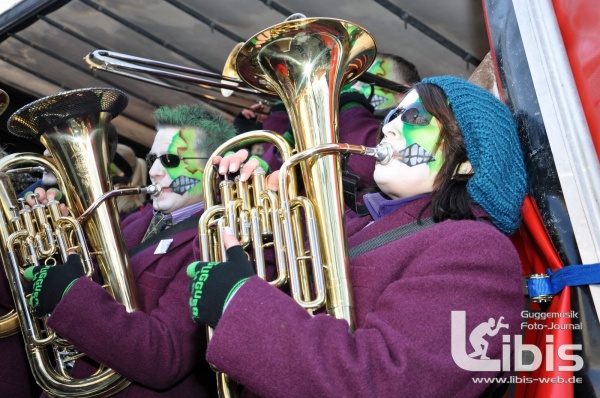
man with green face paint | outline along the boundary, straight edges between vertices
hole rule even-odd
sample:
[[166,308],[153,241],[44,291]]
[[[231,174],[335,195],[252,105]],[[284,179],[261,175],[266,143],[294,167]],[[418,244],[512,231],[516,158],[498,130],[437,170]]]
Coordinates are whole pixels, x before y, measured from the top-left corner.
[[199,217],[203,210],[202,195],[202,175],[207,159],[220,144],[236,135],[233,127],[220,116],[202,107],[182,105],[173,108],[161,107],[154,112],[157,134],[147,159],[151,182],[162,185],[162,193],[153,199],[153,204],[127,217],[122,223],[122,230],[136,284],[140,307],[138,311],[129,313],[99,283],[83,277],[79,257],[71,254],[66,263],[33,273],[34,285],[40,290],[36,297],[34,312],[41,314],[53,313],[46,324],[78,349],[88,355],[89,361],[77,360],[72,371],[78,377],[88,377],[98,366],[89,366],[92,361],[104,364],[133,382],[128,387],[114,396],[141,397],[153,396],[168,397],[216,397],[214,374],[200,353],[206,350],[205,328],[197,327],[189,317],[187,289],[189,282],[184,265],[200,258],[197,227]]
[[153,207],[155,211],[174,217],[176,222],[179,211],[190,206],[197,208],[201,206],[203,169],[207,159],[217,146],[233,133],[233,128],[213,127],[216,118],[209,113],[201,117],[192,117],[204,108],[180,106],[172,109],[164,107],[157,109],[154,114],[157,125],[157,135],[147,157],[147,163],[151,182],[160,184],[162,188],[161,194],[153,199]]
[[369,100],[374,109],[374,115],[378,118],[382,118],[393,108],[402,101],[408,90],[422,79],[415,65],[403,58],[397,55],[386,53],[378,53],[376,58],[372,65],[368,70],[369,73],[386,79],[392,82],[397,83],[396,90],[368,84],[358,81],[352,87],[362,92]]

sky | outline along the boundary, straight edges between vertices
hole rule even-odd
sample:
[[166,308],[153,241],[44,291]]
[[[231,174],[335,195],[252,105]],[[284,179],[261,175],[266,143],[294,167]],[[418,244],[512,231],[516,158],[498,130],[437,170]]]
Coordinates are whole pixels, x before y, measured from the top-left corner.
[[24,0],[0,0],[0,14],[4,13],[7,10],[11,8],[16,4]]

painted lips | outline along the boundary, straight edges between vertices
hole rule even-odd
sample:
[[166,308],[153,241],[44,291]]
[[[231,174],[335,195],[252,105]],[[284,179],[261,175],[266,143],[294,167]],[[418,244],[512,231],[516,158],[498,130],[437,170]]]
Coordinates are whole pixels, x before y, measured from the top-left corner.
[[433,155],[424,149],[416,143],[415,143],[397,153],[401,156],[397,159],[411,167],[421,164],[431,162],[436,160]]

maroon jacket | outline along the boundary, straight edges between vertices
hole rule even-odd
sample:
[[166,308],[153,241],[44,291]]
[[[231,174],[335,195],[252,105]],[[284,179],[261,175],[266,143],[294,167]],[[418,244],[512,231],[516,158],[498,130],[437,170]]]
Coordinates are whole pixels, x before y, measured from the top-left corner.
[[[484,383],[474,383],[472,377],[497,375],[490,372],[472,372],[461,369],[452,359],[451,322],[452,311],[464,311],[466,315],[466,333],[457,340],[465,342],[466,354],[473,352],[468,340],[470,331],[490,318],[500,319],[511,327],[488,339],[487,357],[494,359],[501,358],[502,334],[520,334],[521,311],[523,307],[520,260],[509,239],[487,222],[447,220],[358,256],[351,261],[351,272],[356,311],[356,331],[349,334],[347,322],[322,314],[312,317],[289,297],[257,277],[249,279],[230,301],[208,346],[207,360],[261,397],[478,397],[488,386]],[[428,197],[410,203],[372,223],[371,216],[347,218],[347,229],[350,247],[416,219]]]
[[[157,244],[151,246],[130,258],[139,294],[140,310],[132,313],[127,313],[124,306],[116,302],[100,285],[85,278],[80,278],[65,295],[52,314],[48,323],[57,333],[93,359],[106,365],[132,381],[131,385],[116,396],[121,397],[208,397],[214,385],[214,376],[199,353],[204,352],[206,345],[204,327],[195,325],[191,319],[188,305],[190,280],[186,273],[186,264],[199,259],[199,246],[193,242],[198,233],[196,226],[167,237],[173,240],[166,254],[154,254]],[[150,205],[143,210],[130,216],[123,223],[123,231],[127,247],[132,248],[140,242],[154,213]],[[74,371],[79,375],[86,374],[89,368],[87,363],[78,360]]]

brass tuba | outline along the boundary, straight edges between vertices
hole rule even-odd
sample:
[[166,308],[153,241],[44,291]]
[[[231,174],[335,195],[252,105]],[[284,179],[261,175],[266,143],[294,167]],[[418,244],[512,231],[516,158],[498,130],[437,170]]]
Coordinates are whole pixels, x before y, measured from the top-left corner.
[[[338,143],[337,115],[339,94],[343,85],[355,79],[369,68],[377,53],[373,37],[362,26],[342,20],[323,18],[306,18],[287,21],[264,30],[246,42],[238,52],[236,65],[239,76],[250,86],[265,93],[277,94],[287,108],[296,145],[294,151],[280,135],[266,131],[256,131],[240,135],[222,145],[212,154],[221,156],[229,151],[259,141],[268,141],[277,147],[284,162],[279,175],[279,189],[277,193],[265,189],[265,174],[260,168],[251,178],[251,183],[227,180],[217,184],[215,169],[208,163],[204,175],[205,212],[198,223],[203,261],[221,261],[224,257],[219,227],[228,226],[234,230],[244,248],[251,252],[260,277],[267,278],[264,266],[264,247],[274,246],[277,274],[268,281],[275,286],[287,286],[295,300],[310,312],[325,306],[329,314],[347,321],[350,330],[354,330],[354,312],[345,229],[340,162],[340,154],[346,152],[387,158],[389,148],[372,148]],[[217,374],[221,396],[233,396],[227,375]],[[296,181],[296,165],[299,165],[306,196],[299,196]]]
[[[108,134],[110,121],[122,112],[128,102],[127,96],[117,89],[91,88],[70,91],[43,98],[17,110],[8,121],[8,129],[15,135],[32,140],[39,140],[52,154],[54,161],[37,154],[14,154],[0,160],[0,172],[4,172],[0,184],[0,200],[2,206],[0,213],[0,249],[7,277],[10,284],[30,366],[37,383],[51,396],[70,397],[86,397],[109,396],[127,387],[130,382],[112,370],[101,366],[94,375],[84,379],[73,378],[68,372],[73,361],[84,355],[45,326],[45,319],[34,319],[28,307],[21,276],[24,269],[32,265],[52,264],[65,261],[69,250],[76,250],[81,256],[87,274],[90,278],[93,271],[92,258],[98,263],[103,282],[110,293],[131,312],[138,309],[136,290],[125,245],[122,238],[118,211],[114,200],[104,201],[112,185],[108,169],[109,162]],[[56,176],[71,214],[65,217],[60,214],[57,201],[44,206],[40,204],[28,209],[18,201],[6,173],[32,163],[52,172]]]

